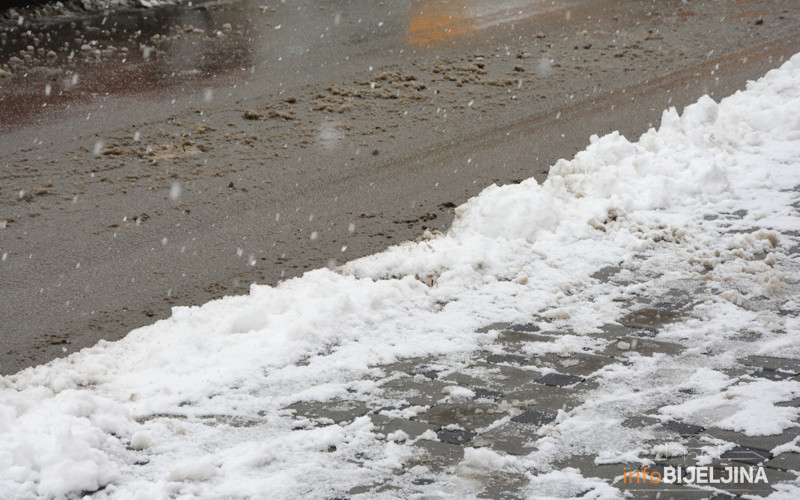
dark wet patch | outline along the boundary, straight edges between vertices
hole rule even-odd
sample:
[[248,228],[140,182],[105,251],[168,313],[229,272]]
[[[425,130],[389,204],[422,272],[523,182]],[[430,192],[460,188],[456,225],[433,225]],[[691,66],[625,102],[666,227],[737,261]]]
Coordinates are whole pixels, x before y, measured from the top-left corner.
[[685,349],[679,344],[657,341],[645,338],[631,336],[621,338],[610,343],[601,353],[605,355],[617,358],[629,356],[633,353],[645,356],[650,356],[660,353],[670,355],[677,355]]
[[630,417],[623,421],[621,425],[628,428],[640,428],[651,427],[661,422],[655,417],[641,416],[636,416],[634,417]]
[[495,406],[490,404],[484,404],[473,402],[466,402],[464,403],[445,403],[436,405],[416,417],[418,420],[439,425],[443,427],[454,425],[461,427],[473,429],[486,427],[506,415],[506,412]]
[[536,380],[536,382],[542,384],[554,387],[567,387],[575,385],[583,381],[583,378],[570,375],[565,375],[557,373],[549,373]]
[[507,329],[516,332],[527,332],[532,333],[539,332],[541,328],[537,325],[532,323],[525,324],[518,324],[512,325]]
[[411,406],[409,403],[402,403],[397,405],[388,405],[380,407],[377,409],[373,410],[372,414],[379,414],[385,411],[391,411],[402,410]]
[[521,364],[528,360],[523,356],[507,354],[494,354],[486,357],[487,362],[496,364],[500,363],[515,364]]
[[657,328],[672,322],[679,318],[679,314],[673,311],[653,308],[646,308],[631,313],[619,319],[619,323],[625,326],[631,327],[648,328]]
[[463,430],[454,430],[442,429],[437,432],[437,436],[440,441],[451,444],[459,445],[463,445],[469,442],[477,435],[475,432]]
[[796,374],[800,373],[800,360],[795,359],[764,356],[750,356],[739,360],[739,361],[747,366],[758,367],[763,369],[791,373]]
[[434,380],[438,378],[439,376],[440,370],[424,370],[426,371],[414,372],[411,374],[414,375],[418,374],[423,376],[429,379]]
[[537,426],[545,425],[555,420],[555,415],[535,410],[528,410],[510,419],[514,422]]
[[703,427],[676,421],[669,421],[662,424],[664,428],[673,432],[677,433],[682,436],[690,436],[695,435],[703,431]]
[[739,446],[734,448],[723,453],[720,458],[753,465],[757,465],[772,458],[772,454],[767,451]]
[[405,432],[411,439],[415,439],[424,433],[429,430],[433,430],[432,426],[424,422],[417,421],[372,414],[370,418],[373,424],[376,428],[376,432],[386,435],[399,431]]
[[320,419],[329,420],[336,423],[347,422],[351,421],[356,418],[367,414],[369,410],[363,402],[352,400],[335,400],[323,402],[307,402],[303,401],[290,405],[285,409],[294,411],[296,416],[312,419]]
[[563,355],[550,353],[533,358],[531,363],[538,368],[550,368],[559,373],[565,373],[582,377],[586,377],[610,364],[615,363],[615,359],[609,356],[592,354],[580,352],[567,355]]
[[491,331],[498,331],[507,329],[512,325],[509,323],[495,323],[482,327],[476,330],[476,333],[487,333]]
[[474,399],[490,399],[495,400],[500,398],[505,395],[501,392],[493,390],[481,388],[475,388],[471,390],[475,393]]
[[776,456],[765,464],[765,467],[769,467],[775,469],[787,471],[796,471],[800,472],[800,453],[790,452],[788,453],[784,453]]

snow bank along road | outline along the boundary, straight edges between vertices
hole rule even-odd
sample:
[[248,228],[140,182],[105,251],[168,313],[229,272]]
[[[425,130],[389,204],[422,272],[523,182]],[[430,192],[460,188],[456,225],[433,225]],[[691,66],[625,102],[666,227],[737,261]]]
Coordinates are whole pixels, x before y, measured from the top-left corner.
[[172,305],[199,305],[213,298],[246,293],[251,282],[273,284],[308,270],[351,260],[450,225],[454,208],[492,183],[506,184],[534,176],[542,182],[550,165],[587,147],[589,136],[618,130],[631,139],[657,124],[662,110],[672,105],[681,108],[704,94],[722,98],[800,50],[800,10],[776,1],[724,2],[580,1],[558,2],[473,0],[466,2],[357,0],[331,3],[300,0],[287,3],[239,2],[73,18],[45,29],[26,18],[3,27],[0,62],[6,72],[0,81],[0,226],[0,373],[6,374],[68,354],[103,339],[116,340],[135,328],[169,316]]
[[[0,379],[0,496],[12,498],[59,498],[89,494],[94,498],[278,498],[551,497],[622,498],[623,491],[666,498],[707,498],[719,491],[791,499],[800,494],[797,471],[800,382],[800,233],[800,55],[718,104],[706,96],[679,115],[674,108],[664,112],[659,126],[632,143],[616,133],[597,138],[572,160],[559,160],[541,185],[531,178],[513,186],[491,187],[458,208],[450,231],[399,245],[332,270],[319,269],[273,287],[253,285],[248,296],[229,297],[197,307],[175,309],[171,318],[134,331],[124,338]],[[624,470],[662,470],[688,459],[693,465],[717,467],[752,465],[759,483],[652,485],[644,492],[624,480]]]

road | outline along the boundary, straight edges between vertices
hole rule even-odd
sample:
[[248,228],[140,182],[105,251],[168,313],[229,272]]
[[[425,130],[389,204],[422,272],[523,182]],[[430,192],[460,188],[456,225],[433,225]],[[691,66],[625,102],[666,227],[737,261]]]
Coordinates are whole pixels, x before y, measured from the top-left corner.
[[82,16],[64,21],[41,19],[3,26],[0,91],[0,373],[9,374],[106,340],[117,340],[134,328],[168,317],[172,307],[198,305],[220,296],[247,293],[250,283],[274,284],[320,266],[333,266],[449,226],[457,206],[492,183],[509,183],[533,176],[543,181],[550,165],[585,148],[591,135],[619,131],[631,140],[658,122],[663,108],[685,106],[704,94],[722,99],[800,50],[800,2],[574,1],[382,1],[319,2],[302,0],[290,3],[238,2]]

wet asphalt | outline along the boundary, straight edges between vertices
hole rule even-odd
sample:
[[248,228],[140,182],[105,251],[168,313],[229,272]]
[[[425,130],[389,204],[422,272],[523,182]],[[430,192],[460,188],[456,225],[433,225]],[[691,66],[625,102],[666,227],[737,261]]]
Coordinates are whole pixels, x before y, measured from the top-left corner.
[[208,2],[189,7],[24,17],[22,25],[7,19],[0,34],[0,373],[8,374],[106,340],[116,340],[135,328],[169,316],[171,307],[197,305],[225,295],[246,293],[251,283],[274,284],[313,268],[336,265],[449,226],[455,207],[493,183],[511,183],[531,176],[544,180],[549,165],[586,147],[591,134],[619,130],[631,140],[658,122],[663,108],[689,104],[705,93],[721,99],[800,50],[797,13],[790,2],[717,3],[577,1],[559,3],[530,1],[354,1],[346,2]]

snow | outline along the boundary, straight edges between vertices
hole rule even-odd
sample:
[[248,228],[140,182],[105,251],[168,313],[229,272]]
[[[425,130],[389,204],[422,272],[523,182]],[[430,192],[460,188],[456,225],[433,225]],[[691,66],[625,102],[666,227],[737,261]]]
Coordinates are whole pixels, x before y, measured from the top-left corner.
[[[447,234],[426,236],[332,270],[319,269],[273,287],[253,285],[248,296],[229,297],[197,307],[175,308],[171,318],[136,330],[117,343],[103,342],[65,358],[0,379],[0,498],[63,498],[97,490],[92,498],[249,497],[330,497],[390,477],[418,451],[405,430],[379,438],[368,415],[320,428],[285,409],[296,402],[357,398],[369,405],[381,403],[376,366],[423,354],[458,360],[484,345],[488,334],[475,331],[496,322],[544,322],[574,331],[528,354],[558,353],[564,356],[597,347],[599,327],[616,322],[624,312],[620,299],[671,289],[691,279],[703,279],[711,290],[686,316],[660,329],[657,341],[678,341],[687,351],[681,358],[632,354],[627,363],[610,364],[593,375],[598,387],[581,405],[542,427],[535,452],[519,457],[468,446],[451,482],[431,484],[429,494],[470,497],[474,480],[500,470],[525,474],[527,492],[538,497],[569,497],[590,489],[594,499],[619,495],[617,488],[572,468],[554,470],[553,463],[577,450],[598,456],[596,463],[650,463],[648,456],[681,453],[680,445],[646,446],[647,430],[621,427],[624,416],[660,408],[657,417],[701,420],[757,437],[795,426],[799,409],[775,405],[800,396],[800,382],[734,379],[722,372],[744,354],[797,355],[800,332],[797,315],[784,317],[751,307],[758,300],[797,310],[797,259],[788,252],[798,241],[797,187],[800,183],[800,54],[718,105],[706,96],[679,116],[673,108],[664,112],[661,126],[632,143],[618,134],[592,138],[590,146],[571,160],[559,160],[542,186],[531,179],[516,185],[489,188],[457,209],[457,217]],[[593,279],[599,269],[622,265],[618,277],[651,276],[645,283]],[[441,397],[454,401],[475,396],[469,388],[452,385]],[[695,396],[678,403],[667,398],[680,389],[691,389]],[[798,482],[777,486],[783,496],[797,498]],[[734,341],[744,332],[762,336],[757,344]],[[413,406],[393,411],[407,419],[423,409]],[[365,453],[374,459],[359,464],[352,457]],[[417,439],[437,439],[430,430]]]
[[790,400],[800,393],[800,383],[793,381],[776,384],[769,380],[758,380],[731,388],[724,392],[717,392],[708,396],[695,399],[681,405],[669,406],[661,409],[662,413],[680,419],[687,419],[701,425],[712,426],[742,432],[751,436],[763,436],[779,434],[783,429],[795,426],[794,421],[799,416],[796,408],[775,407],[774,403]]

